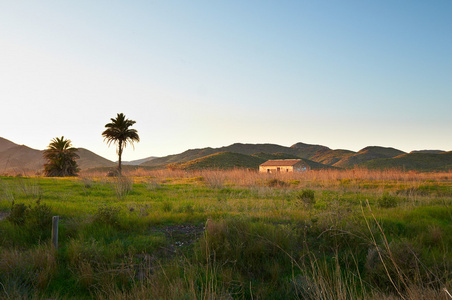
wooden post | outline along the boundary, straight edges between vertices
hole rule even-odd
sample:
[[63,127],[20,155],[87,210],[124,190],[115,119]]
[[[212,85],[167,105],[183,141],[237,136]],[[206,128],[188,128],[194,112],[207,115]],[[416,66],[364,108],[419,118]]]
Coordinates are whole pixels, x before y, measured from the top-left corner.
[[58,226],[59,216],[53,216],[52,219],[52,231],[51,235],[52,245],[55,249],[58,249]]

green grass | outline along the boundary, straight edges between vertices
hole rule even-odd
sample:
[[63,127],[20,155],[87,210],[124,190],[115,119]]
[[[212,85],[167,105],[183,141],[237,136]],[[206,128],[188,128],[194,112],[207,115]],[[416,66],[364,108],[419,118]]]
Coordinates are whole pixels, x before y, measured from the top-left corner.
[[[347,299],[383,299],[388,295],[424,298],[444,297],[443,287],[451,291],[452,275],[452,209],[452,182],[448,180],[401,181],[351,178],[302,180],[288,177],[271,178],[246,173],[242,176],[254,176],[254,184],[241,184],[224,180],[219,184],[213,184],[212,173],[186,175],[179,177],[94,178],[0,178],[0,212],[10,213],[15,205],[25,205],[24,222],[12,222],[11,218],[0,221],[0,298],[71,298],[74,294],[79,298],[154,298],[167,299],[186,298]],[[47,222],[37,222],[37,216],[48,218],[47,207],[53,215],[60,215],[58,252],[50,248],[50,229]],[[280,184],[268,185],[269,179],[277,179]]]

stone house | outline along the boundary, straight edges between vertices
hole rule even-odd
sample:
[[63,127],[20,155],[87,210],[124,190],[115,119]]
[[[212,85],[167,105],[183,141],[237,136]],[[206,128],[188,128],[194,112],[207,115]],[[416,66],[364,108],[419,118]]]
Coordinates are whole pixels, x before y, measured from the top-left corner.
[[311,169],[303,160],[299,159],[281,159],[279,160],[269,160],[259,166],[259,172],[264,173],[276,173],[280,172],[282,173],[297,172],[301,172]]

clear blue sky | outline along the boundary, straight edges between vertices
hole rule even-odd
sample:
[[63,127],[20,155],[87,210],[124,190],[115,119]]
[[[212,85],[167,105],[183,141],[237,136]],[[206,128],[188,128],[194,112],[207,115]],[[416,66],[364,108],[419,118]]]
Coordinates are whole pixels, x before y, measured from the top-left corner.
[[179,1],[0,1],[0,98],[1,102],[0,137],[43,150],[52,138],[63,135],[71,139],[75,147],[84,147],[112,160],[117,159],[114,147],[108,148],[101,136],[105,124],[120,111],[134,121],[142,141],[124,153],[124,160],[173,154],[192,148],[225,146],[234,143],[274,143],[287,146],[300,142],[325,145],[331,148],[357,150],[370,145],[393,147],[406,151],[418,149],[452,149],[452,0],[424,1]]

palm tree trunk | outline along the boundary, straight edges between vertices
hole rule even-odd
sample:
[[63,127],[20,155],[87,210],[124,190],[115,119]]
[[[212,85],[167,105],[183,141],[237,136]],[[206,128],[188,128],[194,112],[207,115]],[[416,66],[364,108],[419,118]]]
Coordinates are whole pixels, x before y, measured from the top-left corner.
[[123,148],[122,143],[122,142],[120,139],[118,146],[118,175],[121,176],[122,176],[122,164],[121,166],[122,162],[121,161]]

